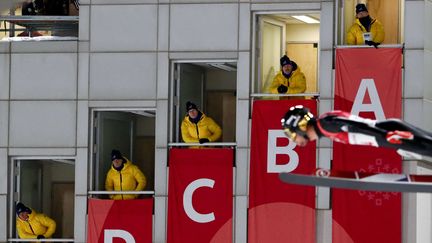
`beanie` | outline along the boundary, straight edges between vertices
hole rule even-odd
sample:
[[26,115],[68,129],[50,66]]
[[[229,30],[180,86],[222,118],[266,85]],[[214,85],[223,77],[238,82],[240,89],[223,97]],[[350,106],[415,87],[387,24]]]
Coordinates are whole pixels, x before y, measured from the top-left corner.
[[361,3],[359,4],[357,4],[356,7],[356,14],[363,11],[369,12],[368,11],[365,4]]
[[120,151],[118,150],[113,149],[111,153],[111,159],[112,161],[116,159],[123,159],[123,157]]
[[280,58],[280,64],[282,67],[286,65],[291,64],[291,62],[289,58],[285,55],[284,56]]
[[18,215],[23,212],[31,213],[32,212],[30,208],[26,207],[23,203],[19,202],[18,204],[17,202],[16,209],[16,214]]
[[192,109],[196,109],[197,111],[197,107],[196,104],[193,103],[189,101],[186,103],[186,110],[187,112]]

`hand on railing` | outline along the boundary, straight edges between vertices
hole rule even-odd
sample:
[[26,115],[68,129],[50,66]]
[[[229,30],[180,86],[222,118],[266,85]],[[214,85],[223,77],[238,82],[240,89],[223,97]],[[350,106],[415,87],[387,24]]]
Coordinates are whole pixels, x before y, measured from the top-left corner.
[[372,41],[366,40],[365,43],[370,46],[374,46],[377,50],[379,44],[381,43],[377,43]]

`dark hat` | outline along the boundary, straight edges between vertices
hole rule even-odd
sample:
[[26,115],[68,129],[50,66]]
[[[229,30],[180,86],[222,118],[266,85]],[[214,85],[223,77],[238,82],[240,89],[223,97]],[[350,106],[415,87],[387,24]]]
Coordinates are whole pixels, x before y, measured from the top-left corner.
[[123,159],[123,157],[120,151],[118,150],[113,149],[111,153],[111,159],[112,161],[116,159]]
[[289,58],[285,55],[284,56],[280,58],[280,62],[281,66],[290,65],[291,65],[291,62]]
[[33,3],[33,1],[31,2],[23,2],[22,5],[21,12],[22,10],[22,15],[36,15],[36,11],[35,7]]
[[16,209],[16,214],[18,215],[23,212],[27,212],[30,213],[32,212],[30,208],[26,207],[23,203],[19,202],[18,204],[17,202]]
[[366,5],[362,3],[358,4],[356,6],[356,14],[360,12],[364,11],[368,12]]
[[196,104],[193,103],[189,101],[186,103],[186,110],[187,112],[192,109],[198,109],[196,105]]

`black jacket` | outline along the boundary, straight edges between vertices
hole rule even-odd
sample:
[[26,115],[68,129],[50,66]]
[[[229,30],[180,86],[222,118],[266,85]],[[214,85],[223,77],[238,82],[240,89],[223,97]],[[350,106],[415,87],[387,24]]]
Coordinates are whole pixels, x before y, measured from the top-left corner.
[[[324,114],[319,117],[314,125],[319,137],[325,136],[335,141],[347,144],[358,145],[365,145],[377,147],[385,147],[395,149],[399,154],[407,156],[420,157],[417,155],[424,155],[432,157],[432,133],[428,132],[397,119],[391,119],[380,121],[362,118],[342,111],[333,111]],[[391,135],[400,131],[413,135],[409,138],[393,139],[394,137],[398,137],[398,135],[393,136]]]

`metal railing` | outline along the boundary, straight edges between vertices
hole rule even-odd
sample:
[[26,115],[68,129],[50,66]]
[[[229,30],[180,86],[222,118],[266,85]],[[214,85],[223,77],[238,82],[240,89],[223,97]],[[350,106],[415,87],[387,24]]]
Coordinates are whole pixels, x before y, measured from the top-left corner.
[[320,94],[318,93],[307,93],[289,94],[280,94],[262,93],[254,93],[249,95],[252,97],[301,97],[305,96],[312,97],[319,97]]
[[56,16],[36,15],[31,16],[25,15],[26,16],[16,15],[0,15],[0,20],[3,21],[27,21],[32,22],[41,21],[62,22],[78,22],[79,20],[79,16]]
[[[374,48],[376,47],[365,45],[336,45],[338,46],[333,46],[338,49],[351,48],[349,49],[358,48]],[[404,46],[404,44],[380,44],[382,45],[378,45],[378,49],[383,48],[403,48]]]
[[225,147],[234,146],[238,145],[234,142],[212,142],[200,144],[201,143],[179,143],[173,142],[175,143],[168,143],[168,147],[188,147],[192,146],[209,147],[213,147],[217,146],[218,147],[223,146]]
[[88,194],[91,195],[115,195],[130,194],[147,195],[153,195],[156,193],[153,191],[88,191]]
[[74,242],[74,239],[68,238],[60,238],[42,239],[24,239],[10,238],[6,240],[8,241],[6,242]]
[[10,23],[10,27],[6,29],[6,26],[0,30],[10,32],[10,37],[14,36],[14,31],[23,30],[23,28],[16,28],[15,25],[22,26],[28,31],[68,31],[68,33],[71,33],[71,36],[78,36],[78,32],[79,16],[47,16],[43,15],[33,16],[26,16],[4,15],[0,15],[0,21],[4,21]]

